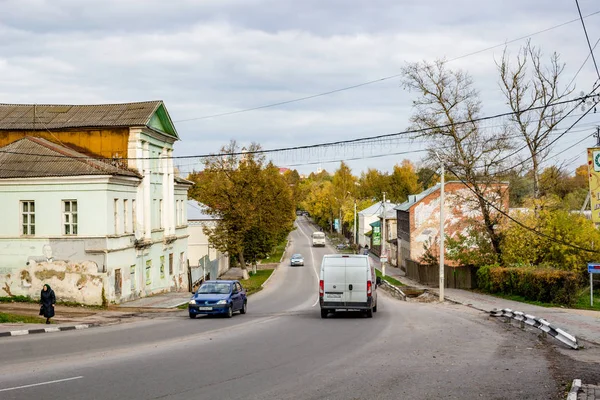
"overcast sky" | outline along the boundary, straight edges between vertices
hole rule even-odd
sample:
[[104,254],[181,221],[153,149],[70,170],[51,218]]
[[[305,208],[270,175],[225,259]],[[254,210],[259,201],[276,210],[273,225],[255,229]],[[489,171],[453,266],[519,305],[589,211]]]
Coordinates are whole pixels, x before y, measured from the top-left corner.
[[[579,18],[574,0],[506,0],[500,1],[452,0],[407,1],[401,0],[0,0],[0,103],[77,104],[164,100],[181,138],[174,149],[177,156],[213,153],[232,138],[244,145],[254,141],[269,149],[373,136],[401,131],[408,127],[413,94],[402,89],[399,78],[281,106],[211,118],[202,117],[251,108],[313,95],[397,74],[407,62],[445,58],[451,60]],[[320,167],[332,171],[340,164],[327,161],[347,159],[355,174],[370,167],[388,171],[405,157],[417,162],[425,155],[421,152],[367,159],[373,155],[413,151],[422,148],[419,144],[396,140],[364,145],[275,153],[274,160],[278,165],[296,168],[306,174]],[[485,115],[507,111],[499,87],[495,61],[501,57],[503,46],[451,61],[450,67],[464,69],[472,74],[483,99]],[[548,55],[556,50],[566,64],[564,76],[567,81],[573,77],[589,53],[581,23],[577,21],[533,36],[531,41]],[[593,132],[593,125],[600,122],[600,113],[586,117],[575,130],[556,143],[553,162],[570,162],[571,169],[585,162],[585,148],[596,143],[592,138],[567,151],[561,151]],[[597,77],[590,59],[576,78],[577,93],[590,90]],[[585,19],[592,46],[600,36],[600,13]],[[600,10],[598,0],[579,0],[583,16]],[[177,161],[183,171],[199,167],[198,160]],[[522,39],[507,46],[514,53],[526,42]],[[594,53],[600,63],[600,44]]]

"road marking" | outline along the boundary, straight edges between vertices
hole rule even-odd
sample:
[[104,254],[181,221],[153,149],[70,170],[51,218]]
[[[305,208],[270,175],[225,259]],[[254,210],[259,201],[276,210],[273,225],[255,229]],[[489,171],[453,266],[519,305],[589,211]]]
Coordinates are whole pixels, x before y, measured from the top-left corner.
[[57,380],[50,381],[38,383],[27,385],[19,386],[10,388],[0,389],[0,392],[9,391],[27,388],[58,383],[75,380],[84,378],[82,377],[84,376],[76,376],[78,377],[74,377]]
[[[315,274],[317,285],[318,287],[320,279],[320,278],[315,268],[315,263],[311,240],[309,236],[304,232],[304,230],[300,224],[301,223],[298,223],[298,227],[299,227],[302,234],[308,239],[309,243],[309,248],[311,255],[312,265],[312,269]],[[312,306],[313,307],[314,307],[319,303],[319,299],[318,298]]]

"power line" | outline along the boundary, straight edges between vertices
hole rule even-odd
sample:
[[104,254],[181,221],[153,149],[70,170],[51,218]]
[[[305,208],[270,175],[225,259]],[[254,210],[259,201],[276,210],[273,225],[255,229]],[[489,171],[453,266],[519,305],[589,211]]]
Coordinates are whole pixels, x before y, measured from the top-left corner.
[[[206,158],[218,156],[237,156],[253,154],[265,154],[288,151],[302,150],[342,145],[363,143],[377,140],[394,138],[405,135],[421,133],[436,129],[443,129],[505,117],[521,113],[537,110],[548,106],[547,104],[528,108],[524,110],[513,111],[467,120],[431,127],[409,130],[386,134],[330,142],[326,142],[308,145],[286,147],[270,149],[224,153],[182,156],[160,157],[129,157],[117,158],[121,161],[129,160],[180,159],[185,159]],[[99,158],[87,156],[81,157],[71,157],[63,155],[54,155],[16,152],[8,150],[0,150],[0,153],[16,154],[56,158],[110,160],[114,160],[111,158]],[[550,106],[557,106],[577,102],[581,102],[589,98],[593,98],[596,95],[591,94],[568,100],[565,100],[551,104]],[[584,115],[583,116],[587,115],[587,111]]]
[[[404,74],[398,73],[392,75],[369,81],[316,94],[288,100],[239,110],[185,119],[174,121],[178,123],[214,118],[242,113],[294,103],[345,91],[397,78]],[[574,19],[569,21],[517,38],[495,45],[469,53],[448,60],[445,62],[451,62],[468,57],[516,42],[570,24],[580,19]],[[600,13],[600,11],[596,11],[581,18],[587,18]]]
[[585,24],[581,11],[578,1],[579,0],[575,0],[580,18],[582,24],[586,39],[595,68],[596,71],[599,79],[600,79],[600,72],[598,68],[593,51],[589,38]]

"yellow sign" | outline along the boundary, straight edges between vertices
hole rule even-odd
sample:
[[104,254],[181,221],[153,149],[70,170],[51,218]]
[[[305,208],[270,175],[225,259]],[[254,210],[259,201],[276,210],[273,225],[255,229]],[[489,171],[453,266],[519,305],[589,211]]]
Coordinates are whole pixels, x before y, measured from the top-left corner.
[[589,180],[590,202],[592,213],[592,221],[595,223],[600,223],[600,148],[588,148],[588,174]]

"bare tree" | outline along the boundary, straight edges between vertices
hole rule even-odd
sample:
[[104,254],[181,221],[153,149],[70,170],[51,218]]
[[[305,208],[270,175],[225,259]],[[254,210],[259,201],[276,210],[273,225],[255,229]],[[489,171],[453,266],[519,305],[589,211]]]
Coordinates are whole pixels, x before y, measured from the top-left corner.
[[500,244],[499,221],[502,215],[495,209],[503,207],[504,193],[491,194],[499,187],[494,177],[495,171],[501,168],[502,155],[511,148],[507,129],[501,129],[493,131],[481,128],[477,120],[481,112],[481,104],[477,90],[473,86],[473,81],[469,74],[459,70],[454,71],[447,69],[444,60],[438,60],[433,63],[424,62],[408,64],[403,70],[404,77],[403,86],[420,94],[413,104],[415,111],[411,119],[412,127],[420,131],[414,136],[427,139],[430,159],[440,158],[448,169],[471,187],[475,194],[477,206],[482,216],[483,228],[495,253],[500,254]]
[[560,122],[565,110],[565,105],[554,105],[567,97],[573,92],[573,87],[560,88],[560,77],[564,70],[565,64],[561,63],[557,53],[551,54],[548,65],[542,65],[542,52],[528,41],[519,51],[514,61],[505,49],[502,59],[497,65],[500,75],[500,86],[508,105],[514,113],[510,119],[512,129],[516,130],[527,148],[531,161],[533,177],[533,195],[537,200],[540,196],[540,172],[541,165],[550,151],[548,144],[550,134]]

